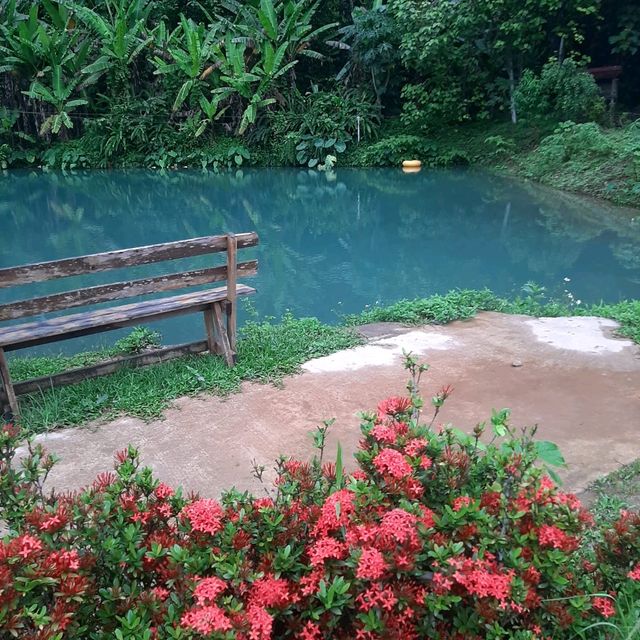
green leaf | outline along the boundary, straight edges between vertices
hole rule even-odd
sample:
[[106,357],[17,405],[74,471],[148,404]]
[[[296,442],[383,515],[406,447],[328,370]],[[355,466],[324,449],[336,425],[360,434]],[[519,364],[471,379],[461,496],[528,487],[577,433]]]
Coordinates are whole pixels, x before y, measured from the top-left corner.
[[308,164],[309,168],[313,168],[318,165],[319,160],[316,158],[311,158],[308,162]]
[[496,436],[500,437],[504,437],[508,431],[507,426],[507,422],[510,415],[510,409],[503,409],[499,411],[492,410],[492,414],[491,421],[493,426],[493,430]]
[[343,488],[344,484],[344,480],[343,465],[341,444],[338,442],[337,448],[336,467],[336,485],[337,489]]
[[335,145],[335,151],[339,153],[343,153],[346,149],[346,143],[342,141],[338,141]]
[[260,0],[260,8],[258,15],[260,21],[267,35],[270,39],[275,41],[277,38],[277,19],[274,5],[272,0]]
[[264,47],[263,56],[264,61],[263,64],[263,69],[267,75],[271,75],[274,71],[275,53],[274,49],[270,42],[266,42]]
[[175,113],[182,105],[186,99],[194,83],[194,80],[188,80],[183,83],[174,102],[172,109]]
[[546,465],[545,464],[545,469],[549,475],[558,486],[560,486],[563,484],[561,479],[557,473],[550,467]]
[[84,99],[75,99],[66,103],[65,107],[67,111],[68,110],[79,106],[87,105],[88,101]]
[[55,96],[58,100],[64,100],[65,96],[64,86],[62,79],[62,67],[57,64],[53,66],[52,73],[52,86],[53,92]]
[[535,444],[535,449],[538,459],[548,465],[559,467],[565,466],[566,462],[559,448],[555,443],[548,441],[537,441]]

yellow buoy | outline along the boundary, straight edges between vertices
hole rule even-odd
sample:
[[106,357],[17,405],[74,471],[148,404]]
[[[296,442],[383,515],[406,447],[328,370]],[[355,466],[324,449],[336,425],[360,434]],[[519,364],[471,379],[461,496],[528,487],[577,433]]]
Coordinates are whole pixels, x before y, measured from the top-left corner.
[[420,160],[405,160],[402,164],[402,168],[405,173],[416,173],[420,171],[422,164]]

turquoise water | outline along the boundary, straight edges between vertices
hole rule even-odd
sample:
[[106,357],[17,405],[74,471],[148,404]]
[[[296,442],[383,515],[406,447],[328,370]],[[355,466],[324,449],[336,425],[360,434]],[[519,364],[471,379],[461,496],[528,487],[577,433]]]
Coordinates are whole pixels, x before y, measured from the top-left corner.
[[[632,213],[486,173],[466,171],[428,171],[407,175],[398,170],[339,170],[332,176],[307,171],[263,169],[216,175],[191,172],[108,171],[66,175],[58,173],[12,172],[0,177],[0,267],[219,233],[257,230],[261,246],[240,253],[260,260],[260,276],[246,281],[259,290],[252,300],[259,316],[278,316],[290,309],[295,315],[312,315],[334,323],[341,314],[360,311],[367,305],[392,303],[402,298],[442,293],[456,287],[473,288],[488,287],[501,294],[517,294],[525,282],[532,280],[558,295],[566,289],[584,303],[640,297],[640,220]],[[15,291],[0,290],[1,302],[117,279],[128,279],[158,272],[158,265],[35,285]],[[166,343],[198,339],[202,333],[202,318],[197,314],[158,323]],[[109,343],[122,331],[46,347],[51,351],[77,349]],[[211,264],[212,256],[161,267],[171,271]]]

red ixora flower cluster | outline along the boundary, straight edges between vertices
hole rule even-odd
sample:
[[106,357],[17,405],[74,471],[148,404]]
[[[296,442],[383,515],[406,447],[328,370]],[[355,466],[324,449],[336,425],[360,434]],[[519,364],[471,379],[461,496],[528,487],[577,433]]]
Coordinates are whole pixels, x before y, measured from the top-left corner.
[[[9,637],[39,640],[74,640],[90,629],[107,637],[126,621],[130,636],[157,640],[209,638],[268,640],[289,637],[304,640],[409,640],[432,637],[444,640],[481,640],[489,628],[496,636],[538,640],[572,637],[595,622],[615,616],[617,593],[640,593],[640,515],[624,511],[588,560],[579,549],[584,529],[595,525],[574,495],[562,493],[526,456],[526,447],[477,446],[477,441],[415,424],[416,408],[410,398],[393,397],[381,403],[363,427],[358,470],[348,475],[336,464],[284,460],[271,495],[258,498],[232,491],[219,500],[183,495],[140,469],[136,452],[130,448],[118,454],[115,472],[104,474],[84,493],[44,499],[19,476],[6,476],[13,495],[27,496],[26,507],[11,520],[15,532],[0,543],[0,617]],[[17,432],[0,431],[0,456],[7,470]],[[451,391],[444,389],[434,406],[438,409]]]
[[[43,584],[50,585],[51,594],[47,601],[49,612],[46,632],[32,637],[42,638],[53,637],[66,631],[73,621],[74,617],[90,587],[90,581],[84,573],[91,561],[87,558],[82,558],[76,549],[53,549],[45,540],[27,533],[4,542],[0,542],[0,612],[5,612],[1,618],[3,627],[10,637],[20,637],[24,626],[23,614],[12,606],[21,596],[22,590],[32,584]],[[25,570],[28,575],[28,581],[24,575]]]
[[182,512],[183,516],[190,521],[191,526],[194,531],[206,533],[213,535],[219,532],[222,527],[222,519],[224,514],[224,510],[216,500],[208,499],[201,499],[185,506]]

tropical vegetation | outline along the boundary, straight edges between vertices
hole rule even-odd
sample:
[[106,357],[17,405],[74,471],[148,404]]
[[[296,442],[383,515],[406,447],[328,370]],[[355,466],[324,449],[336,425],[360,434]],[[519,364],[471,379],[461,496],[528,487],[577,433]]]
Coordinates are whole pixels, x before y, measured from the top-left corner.
[[[638,126],[626,128],[622,145],[615,129],[634,120],[639,101],[640,11],[633,0],[486,1],[478,4],[425,0],[324,0],[218,0],[179,2],[172,0],[44,0],[38,3],[9,0],[0,6],[0,164],[5,167],[32,166],[79,168],[124,166],[229,168],[249,163],[331,169],[336,163],[368,166],[394,163],[409,153],[434,166],[479,162],[464,144],[451,145],[443,131],[472,129],[484,133],[477,141],[488,149],[479,159],[545,181],[636,205],[640,198]],[[587,66],[623,65],[618,106],[614,109],[603,99]],[[576,128],[579,145],[568,150],[563,138]],[[574,174],[576,170],[588,177],[582,184],[562,179],[562,174]],[[591,133],[609,142],[587,144]],[[493,129],[508,122],[511,129]]]

